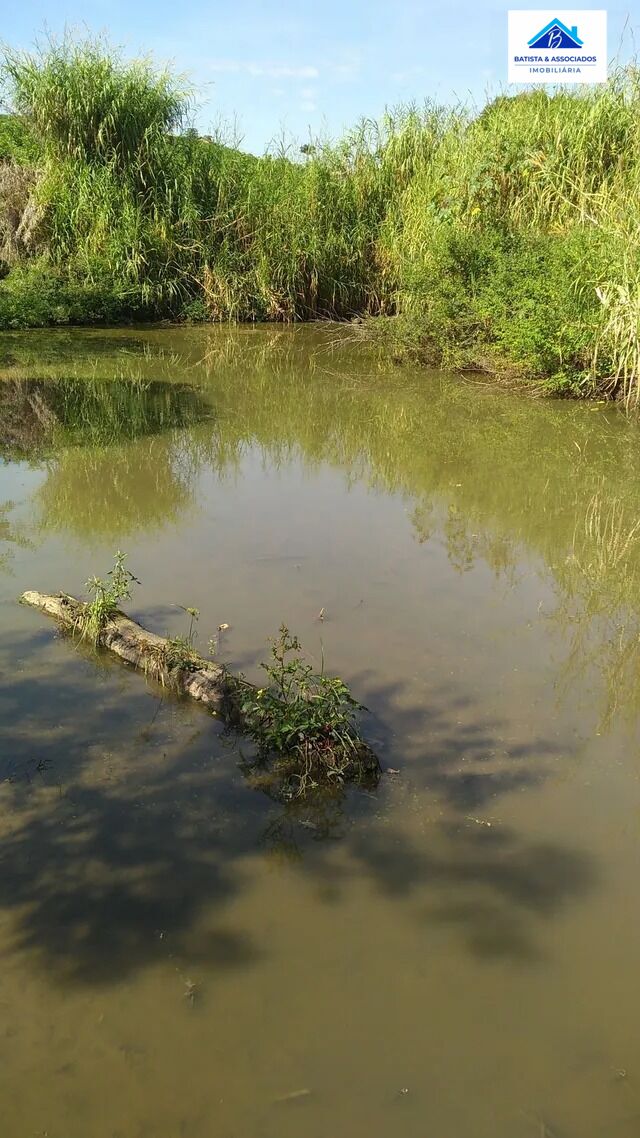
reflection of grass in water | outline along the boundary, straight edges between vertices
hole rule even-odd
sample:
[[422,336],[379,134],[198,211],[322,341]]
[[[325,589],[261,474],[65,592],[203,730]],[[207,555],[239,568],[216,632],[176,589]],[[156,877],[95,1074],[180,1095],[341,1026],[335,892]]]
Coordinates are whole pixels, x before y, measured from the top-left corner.
[[[146,333],[144,351],[139,346],[140,337],[121,338],[122,349],[100,362],[102,370],[141,382],[153,373],[170,387],[175,376],[188,377],[224,427],[200,424],[197,437],[209,440],[210,459],[220,470],[247,445],[263,447],[271,463],[286,462],[293,454],[309,464],[328,462],[355,478],[364,477],[374,487],[409,495],[414,508],[428,509],[433,500],[452,503],[471,526],[489,525],[493,535],[526,542],[552,563],[570,547],[577,516],[606,478],[609,494],[631,504],[636,495],[630,452],[635,449],[636,430],[613,413],[566,404],[517,400],[479,386],[386,367],[378,352],[352,344],[331,348],[341,337],[335,327],[326,330],[222,329]],[[86,362],[76,355],[78,375],[95,365],[95,338],[79,333],[78,348],[91,356]]]
[[577,537],[574,533],[574,555],[582,573],[588,581],[598,584],[621,568],[626,577],[626,565],[629,559],[640,543],[640,518],[632,522],[627,520],[624,504],[617,498],[607,501],[603,490],[595,494],[587,506],[584,522],[584,540],[582,544],[589,560],[583,561],[579,555]]
[[176,445],[172,437],[160,436],[139,440],[136,444],[101,448],[69,449],[47,463],[48,477],[37,493],[43,528],[72,532],[89,545],[107,538],[116,539],[125,538],[139,531],[152,529],[176,522],[191,504],[190,478],[180,469]]
[[206,416],[207,410],[196,393],[189,386],[150,381],[113,380],[109,383],[81,380],[49,385],[50,404],[59,421],[62,440],[67,444],[77,443],[81,445],[106,444],[163,432],[176,427],[191,425]]
[[571,650],[565,677],[577,679],[576,663],[585,657],[604,679],[607,717],[624,705],[635,715],[640,705],[640,541],[637,427],[617,414],[573,405],[512,399],[486,388],[410,372],[388,373],[374,353],[316,351],[312,371],[303,371],[294,338],[241,342],[238,337],[225,341],[219,354],[213,336],[202,360],[214,379],[216,407],[224,423],[224,437],[262,446],[271,462],[286,462],[293,454],[310,464],[328,462],[344,470],[351,481],[363,477],[372,487],[409,496],[418,541],[442,536],[452,565],[462,572],[481,558],[496,573],[512,580],[523,548],[540,557],[551,570],[562,600],[556,618],[564,624],[567,605],[571,608]]
[[[112,355],[96,353],[96,334],[78,333],[75,360],[76,377],[115,374],[141,385],[152,378],[179,387],[186,377],[217,416],[186,429],[119,447],[68,448],[49,464],[49,479],[40,494],[47,525],[75,530],[86,542],[103,533],[118,542],[138,530],[177,520],[191,498],[194,477],[204,464],[221,476],[236,468],[248,448],[259,448],[271,466],[299,460],[311,468],[327,464],[343,472],[348,483],[362,480],[372,488],[404,496],[418,541],[443,540],[452,564],[463,572],[481,560],[510,581],[525,549],[548,566],[560,598],[558,617],[574,637],[579,629],[601,671],[616,677],[611,645],[629,646],[627,673],[631,676],[634,621],[640,618],[637,533],[640,475],[636,426],[611,409],[516,399],[475,383],[387,367],[377,349],[341,342],[341,331],[333,329],[194,329],[121,334]],[[628,698],[639,707],[640,693]],[[13,353],[21,367],[19,345]]]
[[109,381],[86,377],[48,381],[23,379],[0,382],[0,445],[5,451],[30,457],[65,446],[105,445],[152,434],[158,434],[173,428],[191,425],[210,414],[210,409],[192,388],[184,384],[172,384],[151,380],[114,379]]
[[585,506],[581,524],[576,524],[571,554],[556,571],[559,599],[557,618],[570,635],[571,645],[564,680],[565,686],[594,672],[600,675],[604,683],[605,697],[601,726],[607,728],[619,712],[635,716],[640,706],[640,611],[637,600],[640,595],[640,521],[621,500],[614,498],[607,501],[604,488],[600,488]]
[[218,443],[217,430],[206,423],[193,433],[178,429],[162,435],[141,438],[118,446],[69,447],[47,461],[47,478],[37,493],[42,528],[72,532],[86,544],[91,545],[106,538],[117,542],[139,532],[151,531],[179,522],[193,505],[193,487],[198,474],[205,466],[218,470],[221,475],[238,466],[238,449],[229,442]]
[[7,516],[15,507],[16,503],[10,500],[0,504],[0,571],[10,571],[12,552],[11,548],[2,550],[3,545],[25,548],[32,548],[32,543],[14,527]]
[[10,380],[0,384],[0,409],[3,413],[0,440],[10,457],[46,457],[48,478],[39,492],[45,528],[70,530],[88,540],[110,537],[121,539],[142,528],[152,528],[178,519],[190,503],[194,466],[202,460],[198,443],[190,448],[180,444],[178,430],[210,417],[210,408],[196,391],[184,384],[172,384],[154,380],[121,378],[108,381],[91,377],[47,381],[35,380]]

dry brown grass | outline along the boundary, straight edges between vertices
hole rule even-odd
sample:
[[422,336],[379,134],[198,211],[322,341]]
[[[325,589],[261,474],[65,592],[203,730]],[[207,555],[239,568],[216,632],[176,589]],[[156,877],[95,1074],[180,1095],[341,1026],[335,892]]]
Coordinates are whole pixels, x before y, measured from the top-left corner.
[[18,165],[12,162],[1,162],[0,167],[0,259],[10,266],[37,250],[42,212],[35,195],[36,181],[36,173],[33,168]]

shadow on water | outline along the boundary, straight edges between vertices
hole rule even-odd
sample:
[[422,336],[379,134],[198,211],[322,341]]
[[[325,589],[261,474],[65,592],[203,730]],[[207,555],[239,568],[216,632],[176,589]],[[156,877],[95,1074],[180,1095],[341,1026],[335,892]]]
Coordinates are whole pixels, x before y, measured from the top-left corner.
[[[567,673],[591,661],[613,693],[612,705],[638,709],[640,697],[629,686],[637,674],[635,601],[640,573],[640,535],[636,527],[638,462],[635,429],[613,414],[550,403],[533,405],[441,378],[380,370],[359,352],[333,353],[318,332],[318,351],[300,354],[295,333],[207,333],[171,331],[175,350],[165,351],[161,333],[96,339],[82,334],[57,340],[48,357],[41,341],[16,342],[12,364],[0,387],[4,452],[44,463],[45,480],[35,493],[40,528],[92,540],[121,539],[184,518],[203,468],[226,478],[251,450],[275,470],[299,459],[308,471],[326,463],[348,480],[405,498],[416,543],[440,542],[455,573],[466,574],[479,560],[500,578],[516,579],[524,550],[538,560],[558,600],[557,621],[576,640]],[[388,899],[412,897],[416,921],[455,928],[475,955],[533,960],[541,950],[538,923],[594,888],[598,875],[588,854],[563,844],[532,841],[493,817],[500,796],[541,784],[562,757],[544,736],[506,747],[500,726],[450,688],[431,689],[429,707],[403,707],[403,685],[381,687],[371,675],[357,678],[358,695],[375,711],[371,742],[403,773],[385,779],[378,792],[281,806],[241,787],[236,754],[220,756],[220,740],[207,722],[212,739],[139,769],[136,749],[126,778],[92,782],[97,750],[118,748],[149,693],[118,701],[111,671],[91,712],[91,745],[77,733],[78,692],[44,673],[23,684],[12,674],[3,678],[3,724],[23,720],[23,733],[1,729],[12,825],[0,836],[0,903],[15,913],[17,943],[36,952],[60,980],[113,980],[157,959],[160,934],[222,963],[248,966],[264,950],[238,933],[220,932],[220,950],[197,929],[206,909],[220,915],[246,882],[239,862],[259,850],[290,857],[304,875],[319,879],[325,901],[337,904],[348,879],[364,876]],[[435,817],[399,829],[388,802],[403,794],[412,810],[408,769],[418,799]],[[48,742],[28,708],[48,706],[69,726]],[[7,541],[18,539],[7,507],[0,522]],[[87,663],[86,697],[94,700],[95,666]],[[40,802],[40,784],[55,773],[60,780]],[[74,364],[71,379],[57,374]],[[52,759],[44,775],[36,764]]]
[[[198,927],[198,917],[205,905],[221,909],[242,883],[234,860],[248,851],[245,825],[230,826],[232,790],[221,785],[219,764],[211,760],[217,727],[203,715],[191,736],[193,745],[176,754],[172,736],[164,725],[165,700],[151,692],[120,669],[101,659],[98,666],[84,654],[55,678],[47,668],[29,677],[28,685],[3,669],[0,736],[3,828],[0,844],[3,883],[0,887],[0,906],[16,913],[15,937],[10,949],[28,950],[59,981],[95,984],[113,981],[173,954],[187,953],[190,961],[206,961],[217,969],[245,966],[261,953],[242,933],[221,925]],[[91,739],[77,730],[78,705],[91,699]],[[41,637],[23,638],[16,650],[34,655]],[[196,742],[204,729],[212,735],[205,748]],[[128,688],[124,702],[121,677]]]
[[[595,887],[598,875],[588,854],[560,843],[532,841],[509,825],[482,825],[470,814],[505,792],[545,777],[545,762],[554,749],[542,739],[497,761],[484,758],[499,748],[497,724],[460,732],[450,730],[457,700],[443,688],[431,707],[394,712],[395,732],[405,739],[428,717],[432,743],[415,751],[425,776],[418,809],[438,815],[422,826],[396,824],[392,798],[405,794],[409,810],[417,788],[408,775],[387,775],[377,791],[322,794],[283,805],[247,788],[240,774],[238,747],[203,713],[187,741],[169,738],[165,719],[180,706],[157,698],[139,677],[124,674],[128,697],[122,706],[119,668],[80,656],[70,661],[68,674],[34,673],[27,685],[4,672],[2,691],[2,830],[0,834],[0,907],[13,915],[12,950],[26,951],[60,984],[110,984],[173,955],[217,970],[250,968],[269,948],[226,920],[227,906],[250,885],[265,856],[283,858],[311,883],[324,904],[339,907],[352,880],[367,880],[388,903],[410,901],[417,925],[447,928],[475,957],[530,963],[543,956],[541,924]],[[400,688],[364,692],[381,721]],[[77,733],[77,709],[84,699],[91,699],[91,743]],[[33,657],[43,638],[38,635],[32,645],[27,636],[18,650]],[[475,763],[471,778],[462,759]],[[8,725],[21,722],[17,733]]]
[[[491,723],[476,709],[477,726],[453,726],[462,708],[460,698],[445,687],[434,693],[428,706],[397,708],[403,685],[367,685],[362,676],[357,684],[375,713],[379,754],[404,765],[399,769],[392,768],[379,798],[364,812],[375,817],[372,825],[352,825],[343,819],[341,799],[320,799],[321,814],[317,820],[306,803],[293,804],[269,825],[269,841],[300,860],[302,868],[323,880],[323,899],[338,903],[343,889],[352,878],[366,876],[387,899],[415,898],[417,917],[427,925],[456,926],[469,950],[481,958],[502,957],[525,962],[541,958],[535,921],[550,918],[572,901],[585,897],[597,884],[598,874],[592,857],[584,851],[557,842],[532,842],[498,820],[494,813],[503,795],[540,784],[554,772],[554,764],[565,755],[554,742],[540,738],[505,748],[498,723]],[[314,839],[339,838],[348,844],[348,860],[337,868],[332,860],[316,853],[304,861],[295,836],[310,826]],[[384,810],[385,795],[400,793],[410,814],[412,796],[420,787],[418,811],[426,817],[417,839],[414,827],[391,826]],[[357,814],[363,812],[355,791],[349,793],[350,807]],[[401,755],[397,752],[396,738],[403,739]],[[393,722],[393,732],[383,726]]]
[[[634,1067],[632,878],[635,770],[622,748],[640,710],[640,553],[638,428],[611,409],[519,400],[448,376],[389,369],[359,347],[333,348],[339,329],[77,331],[12,338],[0,351],[1,548],[13,549],[21,581],[0,579],[0,755],[0,937],[7,1015],[26,1022],[23,1052],[5,1037],[6,1077],[31,1098],[24,1074],[54,1038],[73,1061],[89,1057],[60,1108],[61,1130],[88,1133],[101,1107],[100,1078],[127,1115],[122,1132],[134,1129],[134,1094],[95,1032],[93,989],[107,991],[116,1032],[151,1034],[149,1092],[160,1113],[173,1092],[172,1076],[208,1095],[201,1130],[208,1135],[221,1081],[237,1082],[243,1106],[261,1098],[259,1059],[268,1053],[268,1078],[293,1075],[290,1088],[318,1085],[340,1063],[326,1126],[309,1114],[308,1130],[323,1134],[335,1121],[334,1105],[360,1108],[369,1092],[361,1071],[383,1085],[397,1055],[416,1059],[416,1075],[399,1075],[407,1133],[421,1133],[435,1100],[451,1101],[447,1134],[617,1133],[609,1099],[600,1106],[609,1126],[548,1127],[536,1111],[501,1125],[496,1110],[548,1097],[592,1038],[613,1069]],[[201,605],[203,631],[229,620],[232,630],[220,657],[254,674],[275,623],[288,617],[307,643],[325,636],[328,657],[371,711],[364,730],[387,770],[376,791],[352,789],[284,803],[248,772],[252,752],[199,709],[173,700],[108,658],[60,644],[42,618],[14,608],[14,593],[31,585],[75,587],[119,545],[146,585],[136,617],[163,634],[179,626],[172,598]],[[181,1037],[164,1015],[162,983],[177,973],[217,992]],[[244,1123],[238,1114],[229,1130],[293,1133],[294,1124]],[[599,1102],[595,1083],[578,1082],[581,1118]],[[590,741],[600,706],[609,737]],[[212,1073],[217,1043],[229,1056]],[[218,1013],[228,999],[233,1032]],[[81,1095],[94,1115],[84,1126]],[[327,626],[314,624],[326,602]]]

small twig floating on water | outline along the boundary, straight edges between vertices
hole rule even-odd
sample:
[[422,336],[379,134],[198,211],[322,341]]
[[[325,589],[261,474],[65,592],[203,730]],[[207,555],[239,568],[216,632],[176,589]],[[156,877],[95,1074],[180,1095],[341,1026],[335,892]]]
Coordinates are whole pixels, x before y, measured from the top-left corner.
[[302,1088],[277,1097],[274,1101],[277,1104],[282,1104],[286,1103],[297,1102],[310,1096],[312,1092],[310,1088]]

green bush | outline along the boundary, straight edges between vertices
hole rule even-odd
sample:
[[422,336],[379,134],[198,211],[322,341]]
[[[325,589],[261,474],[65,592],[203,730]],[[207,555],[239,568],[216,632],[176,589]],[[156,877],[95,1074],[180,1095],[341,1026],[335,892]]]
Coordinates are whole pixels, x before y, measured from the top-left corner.
[[37,219],[37,234],[25,242],[15,201],[0,201],[0,229],[10,235],[1,271],[20,260],[0,286],[0,327],[166,317],[193,320],[288,320],[396,314],[396,323],[384,330],[398,352],[454,367],[473,367],[544,382],[554,390],[583,394],[599,391],[635,402],[640,391],[640,83],[635,65],[616,72],[606,85],[574,90],[539,90],[497,99],[476,116],[431,105],[387,114],[380,124],[364,122],[335,143],[315,142],[297,154],[245,155],[189,128],[190,91],[181,80],[142,61],[127,61],[101,41],[76,42],[67,37],[35,56],[7,51],[2,68],[3,87],[16,115],[0,119],[0,160],[18,165],[28,161],[38,170],[25,181],[24,217]]
[[141,298],[117,293],[111,280],[86,281],[76,275],[55,270],[47,261],[35,261],[14,268],[0,283],[0,329],[25,329],[51,325],[116,323],[136,319],[148,318],[149,312]]
[[498,371],[527,378],[549,377],[557,390],[577,392],[591,383],[591,353],[601,318],[595,288],[581,290],[576,286],[584,257],[597,255],[583,231],[553,239],[532,233],[506,234],[491,230],[466,231],[450,224],[440,228],[426,259],[421,280],[412,277],[411,315],[400,322],[399,340],[406,354],[443,366]]
[[0,162],[12,161],[19,165],[34,165],[41,160],[42,152],[30,120],[17,115],[0,114]]
[[271,643],[271,661],[262,665],[267,677],[266,686],[257,689],[236,680],[238,710],[243,730],[258,744],[258,764],[274,760],[276,776],[280,783],[279,792],[284,798],[303,795],[310,788],[322,785],[339,785],[345,781],[377,781],[380,771],[379,762],[360,734],[356,716],[362,709],[341,679],[316,672],[302,655],[300,641],[282,624],[277,638]]

